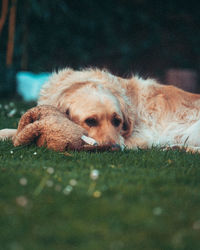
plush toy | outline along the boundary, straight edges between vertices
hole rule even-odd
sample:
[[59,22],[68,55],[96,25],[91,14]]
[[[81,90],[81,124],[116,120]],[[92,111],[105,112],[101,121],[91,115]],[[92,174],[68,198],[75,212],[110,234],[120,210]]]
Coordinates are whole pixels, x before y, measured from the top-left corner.
[[62,113],[54,107],[49,105],[40,105],[42,106],[37,106],[27,111],[21,118],[18,125],[17,133],[13,138],[13,142],[14,146],[28,144],[34,141],[39,146],[45,146],[56,151],[64,151],[68,149],[85,150],[93,151],[96,150],[103,151],[111,149],[111,147],[105,146],[97,146],[96,141],[89,137],[87,137],[87,131],[78,125],[69,120],[64,113]]

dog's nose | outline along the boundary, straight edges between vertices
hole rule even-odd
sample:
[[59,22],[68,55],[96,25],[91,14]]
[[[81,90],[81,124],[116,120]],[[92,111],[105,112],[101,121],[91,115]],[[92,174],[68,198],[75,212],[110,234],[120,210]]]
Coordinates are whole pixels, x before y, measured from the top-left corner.
[[121,146],[118,144],[112,144],[111,147],[112,150],[115,151],[121,150]]
[[118,144],[114,144],[111,146],[112,150],[117,150],[115,151],[119,150],[123,150],[122,151],[125,149],[125,145],[123,143],[122,145]]
[[113,148],[115,148],[118,149],[116,148],[120,149],[120,145],[118,144],[112,144],[111,147]]

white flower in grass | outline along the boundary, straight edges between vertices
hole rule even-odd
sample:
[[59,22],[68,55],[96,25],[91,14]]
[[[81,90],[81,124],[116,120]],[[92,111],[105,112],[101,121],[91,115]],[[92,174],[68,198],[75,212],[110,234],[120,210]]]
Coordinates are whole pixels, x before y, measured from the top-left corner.
[[51,180],[47,180],[46,183],[47,186],[49,187],[53,187],[53,181]]
[[34,152],[33,155],[37,155],[37,152]]
[[69,182],[70,185],[72,186],[76,186],[77,185],[77,181],[75,179],[71,179]]
[[92,170],[90,174],[90,178],[93,180],[97,180],[99,176],[99,171],[95,169],[93,170]]
[[16,109],[12,109],[7,115],[8,117],[12,117],[16,114],[17,110]]
[[71,190],[72,192],[73,187],[69,185],[68,185],[64,188],[63,193],[66,195],[70,194]]
[[50,167],[48,167],[46,171],[48,172],[46,173],[53,174],[54,172],[54,168]]
[[153,214],[157,216],[161,215],[163,211],[161,207],[155,207],[153,210]]
[[19,182],[22,186],[26,186],[28,182],[26,178],[25,177],[21,177],[23,178],[20,178]]
[[12,149],[10,152],[10,154],[13,154],[14,153]]
[[16,198],[16,203],[20,206],[25,207],[28,203],[28,201],[26,197],[24,196],[20,196]]

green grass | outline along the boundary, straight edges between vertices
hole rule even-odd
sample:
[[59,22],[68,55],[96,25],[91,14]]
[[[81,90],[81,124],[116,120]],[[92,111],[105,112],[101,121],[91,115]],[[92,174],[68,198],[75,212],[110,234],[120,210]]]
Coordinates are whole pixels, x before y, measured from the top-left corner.
[[[67,249],[72,250],[122,250],[137,250],[141,249],[154,250],[200,250],[200,172],[199,155],[175,151],[168,151],[164,152],[158,149],[120,152],[90,153],[83,152],[81,153],[71,152],[67,155],[31,145],[24,147],[14,148],[10,141],[0,142],[0,250],[63,250]],[[5,109],[5,100],[0,109],[0,128],[7,127],[16,127],[22,109],[26,110],[26,106],[22,103],[11,104]],[[99,177],[94,181],[90,175],[93,170],[99,170]],[[13,117],[7,117],[7,113],[14,108],[18,110]]]

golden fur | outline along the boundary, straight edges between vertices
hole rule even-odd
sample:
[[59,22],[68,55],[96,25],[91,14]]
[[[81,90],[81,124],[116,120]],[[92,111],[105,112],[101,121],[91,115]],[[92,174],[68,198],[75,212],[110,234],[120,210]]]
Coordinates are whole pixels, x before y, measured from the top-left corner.
[[145,80],[136,76],[126,79],[115,76],[106,71],[95,69],[88,69],[80,71],[76,71],[67,68],[52,75],[48,82],[42,88],[38,102],[39,105],[44,104],[53,105],[63,112],[73,121],[88,131],[88,136],[92,137],[101,144],[124,144],[129,148],[145,148],[154,146],[162,146],[185,145],[192,147],[200,147],[200,141],[199,137],[200,127],[200,95],[187,92],[173,86],[162,85],[151,79]]
[[[38,104],[50,104],[56,107],[63,112],[69,111],[68,116],[71,120],[80,125],[88,131],[88,135],[96,140],[100,145],[105,144],[124,144],[124,138],[127,138],[131,132],[134,116],[134,112],[131,106],[131,102],[127,97],[124,89],[119,83],[118,78],[106,72],[98,70],[74,71],[67,69],[53,75],[50,80],[43,88],[41,92]],[[93,126],[90,126],[85,122],[89,119],[93,119],[97,123]],[[124,126],[126,130],[121,129]],[[115,125],[115,122],[120,124]]]

